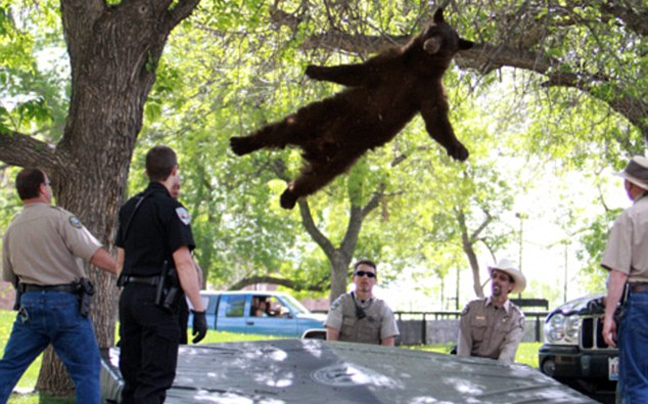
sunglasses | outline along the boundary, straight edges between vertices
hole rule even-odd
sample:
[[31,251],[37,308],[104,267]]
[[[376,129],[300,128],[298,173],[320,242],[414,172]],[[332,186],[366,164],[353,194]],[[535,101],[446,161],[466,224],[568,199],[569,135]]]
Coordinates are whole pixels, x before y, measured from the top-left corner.
[[371,272],[359,271],[355,273],[355,275],[361,277],[366,276],[370,278],[375,278],[376,276],[376,274]]

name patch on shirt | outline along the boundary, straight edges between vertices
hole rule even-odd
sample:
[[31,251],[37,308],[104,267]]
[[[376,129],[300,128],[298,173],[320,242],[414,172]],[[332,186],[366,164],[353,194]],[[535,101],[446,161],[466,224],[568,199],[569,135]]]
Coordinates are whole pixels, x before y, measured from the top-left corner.
[[189,225],[191,221],[191,217],[189,212],[183,207],[180,207],[176,208],[176,213],[181,221],[186,225]]

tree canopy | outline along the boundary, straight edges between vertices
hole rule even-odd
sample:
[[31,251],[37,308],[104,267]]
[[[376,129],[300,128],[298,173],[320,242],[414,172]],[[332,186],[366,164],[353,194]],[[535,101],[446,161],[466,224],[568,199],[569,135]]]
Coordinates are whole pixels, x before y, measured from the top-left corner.
[[[0,160],[8,166],[36,166],[49,172],[58,204],[73,212],[109,247],[114,239],[117,209],[126,197],[145,185],[141,156],[154,144],[165,143],[179,150],[183,182],[181,199],[192,211],[198,259],[212,286],[239,287],[262,279],[302,291],[338,294],[344,292],[352,260],[368,256],[389,269],[380,275],[383,283],[405,268],[422,268],[424,282],[442,281],[450,269],[470,267],[478,295],[483,256],[499,256],[520,234],[506,222],[516,198],[534,184],[538,172],[550,166],[557,175],[577,169],[602,183],[604,168],[621,169],[631,154],[643,154],[648,135],[646,26],[648,7],[643,0],[546,1],[510,0],[453,2],[337,0],[187,0],[150,2],[141,0],[48,0],[40,2],[0,0]],[[266,152],[238,159],[228,150],[228,139],[278,119],[309,102],[339,92],[339,86],[308,81],[302,72],[307,64],[332,65],[362,61],[386,47],[402,44],[423,28],[438,5],[446,7],[446,17],[462,36],[479,44],[460,54],[445,79],[455,130],[472,154],[466,164],[454,163],[427,137],[421,119],[415,119],[392,143],[367,154],[354,168],[317,194],[299,202],[299,208],[287,213],[278,207],[278,195],[301,164],[297,150]],[[614,212],[606,212],[605,194],[595,201],[582,202],[601,206],[601,220],[582,224],[578,206],[556,200],[557,218],[566,233],[582,235],[592,270]],[[114,281],[92,270],[92,278],[99,288],[95,320],[102,347],[113,343],[115,295]],[[15,168],[6,168],[2,197],[4,226],[18,207],[10,187]]]

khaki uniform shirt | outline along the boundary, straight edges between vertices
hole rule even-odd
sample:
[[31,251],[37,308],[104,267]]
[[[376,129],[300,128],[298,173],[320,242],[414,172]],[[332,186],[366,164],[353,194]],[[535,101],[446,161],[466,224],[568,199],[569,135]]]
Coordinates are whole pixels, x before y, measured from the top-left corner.
[[398,328],[392,311],[383,300],[373,297],[367,301],[363,302],[356,297],[357,304],[364,310],[366,317],[362,319],[358,319],[356,315],[356,308],[350,294],[342,295],[331,305],[325,325],[326,326],[340,331],[339,340],[344,341],[380,344],[382,339],[392,337],[399,335]]
[[74,215],[60,208],[41,203],[25,205],[22,212],[13,219],[5,233],[3,240],[3,258],[2,279],[15,284],[16,278],[22,283],[46,286],[74,283],[86,275],[83,261],[89,261],[102,244],[86,229]]
[[461,314],[457,352],[458,356],[473,356],[497,359],[504,363],[510,363],[514,361],[517,348],[524,334],[524,313],[508,299],[503,307],[495,307],[490,297],[469,302]]
[[601,262],[602,266],[609,270],[614,269],[629,275],[628,282],[648,282],[648,197],[641,197],[631,207],[624,210],[611,229]]

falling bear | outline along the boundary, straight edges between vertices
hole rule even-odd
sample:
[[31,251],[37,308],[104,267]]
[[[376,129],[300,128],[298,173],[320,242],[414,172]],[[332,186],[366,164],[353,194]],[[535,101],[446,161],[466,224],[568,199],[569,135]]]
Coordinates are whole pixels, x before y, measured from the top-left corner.
[[434,15],[433,23],[403,46],[390,48],[363,63],[328,67],[309,65],[305,74],[311,78],[345,85],[346,89],[328,98],[307,105],[280,121],[266,125],[248,136],[230,138],[230,145],[235,154],[244,155],[263,148],[284,148],[287,144],[301,147],[306,163],[299,177],[289,184],[279,200],[284,209],[292,209],[300,197],[313,194],[349,168],[368,150],[383,145],[392,140],[419,111],[429,135],[445,148],[452,158],[462,161],[468,158],[468,151],[456,137],[448,117],[449,108],[442,82],[443,75],[457,51],[470,49],[475,43],[461,38],[444,20],[443,9],[439,8]]

